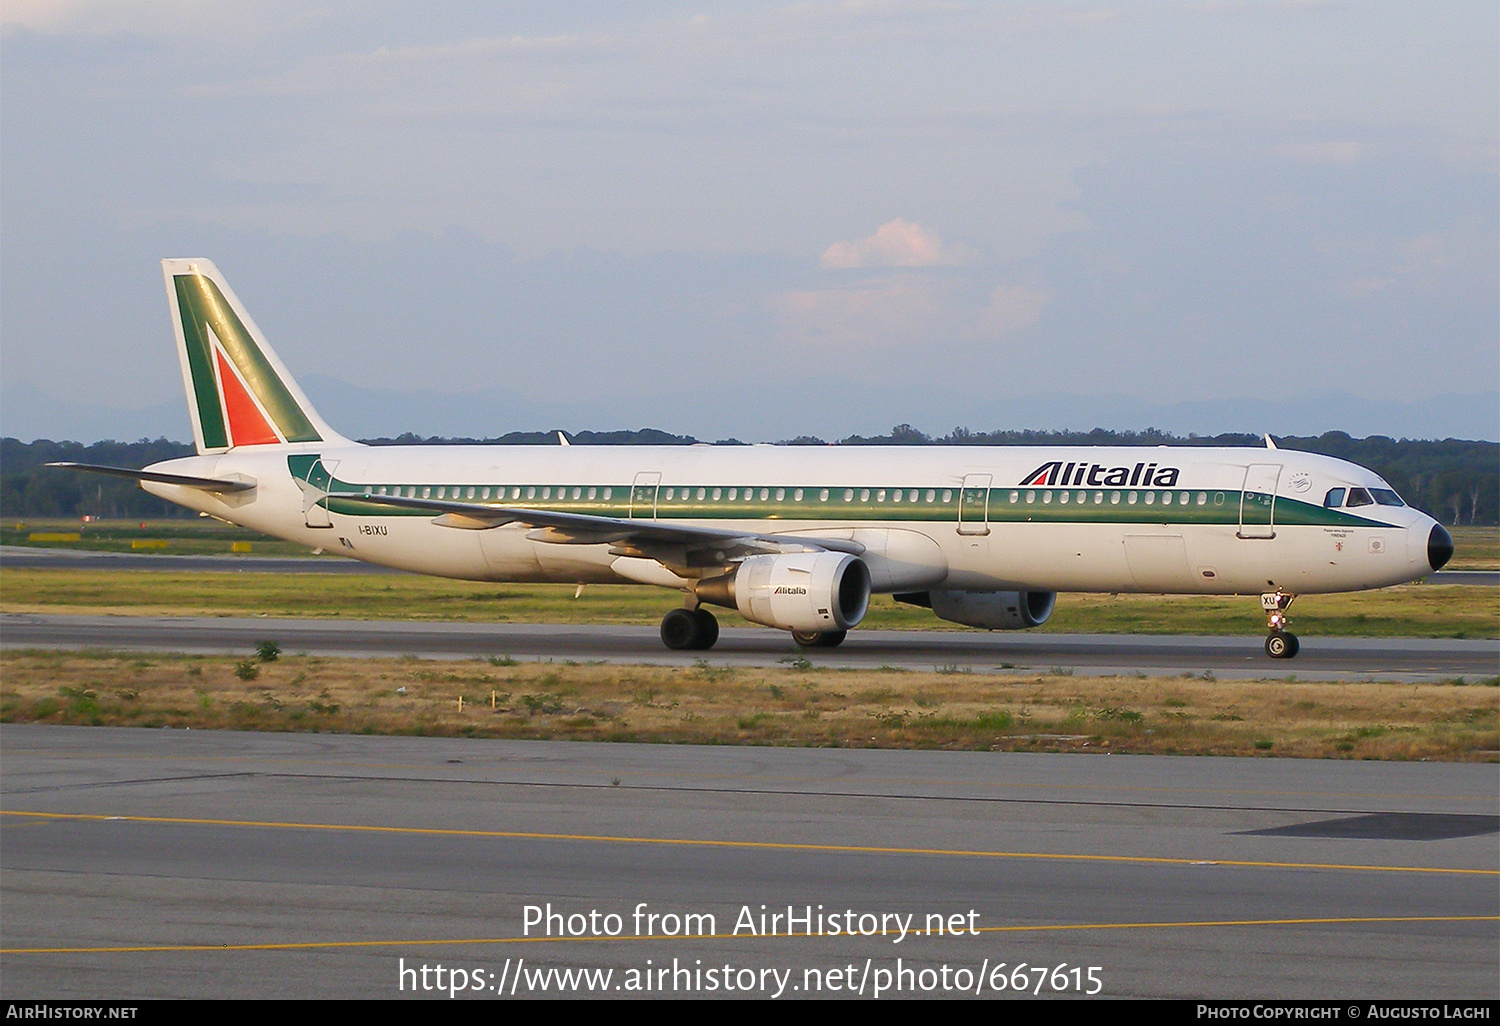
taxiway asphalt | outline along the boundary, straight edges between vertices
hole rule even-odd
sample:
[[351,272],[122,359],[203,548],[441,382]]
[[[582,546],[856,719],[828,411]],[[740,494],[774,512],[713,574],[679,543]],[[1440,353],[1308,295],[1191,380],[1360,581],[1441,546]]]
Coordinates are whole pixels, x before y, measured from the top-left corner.
[[[560,969],[611,971],[601,993],[621,997],[650,978],[658,995],[722,996],[731,978],[740,996],[837,994],[905,982],[904,996],[1037,983],[1044,995],[1090,989],[1089,968],[1110,997],[1500,998],[1500,868],[1496,845],[1500,784],[1493,765],[628,745],[0,725],[0,967],[7,998],[327,997],[440,997],[433,968],[463,969],[469,997],[558,994]],[[912,916],[913,934],[829,935],[831,918],[873,929],[870,915]],[[787,907],[821,925],[822,935],[785,937]],[[563,937],[593,912],[620,937]],[[761,912],[782,914],[776,937],[758,936]],[[525,929],[527,905],[563,918]],[[693,920],[708,936],[682,935],[689,914]],[[930,915],[960,930],[937,936]]]

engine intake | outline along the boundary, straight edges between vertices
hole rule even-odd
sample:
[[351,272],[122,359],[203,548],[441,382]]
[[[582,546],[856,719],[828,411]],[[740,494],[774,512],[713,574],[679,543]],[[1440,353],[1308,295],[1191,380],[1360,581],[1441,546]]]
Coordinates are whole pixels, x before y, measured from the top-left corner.
[[867,565],[854,555],[833,551],[749,556],[731,573],[697,582],[693,590],[700,600],[738,610],[747,620],[767,626],[798,632],[827,632],[847,630],[857,625],[867,612],[871,591],[871,578]]
[[1051,616],[1056,600],[1056,592],[979,592],[940,590],[935,591],[899,594],[893,596],[897,601],[931,608],[934,614],[943,620],[983,629],[996,630],[1028,629],[1043,624]]

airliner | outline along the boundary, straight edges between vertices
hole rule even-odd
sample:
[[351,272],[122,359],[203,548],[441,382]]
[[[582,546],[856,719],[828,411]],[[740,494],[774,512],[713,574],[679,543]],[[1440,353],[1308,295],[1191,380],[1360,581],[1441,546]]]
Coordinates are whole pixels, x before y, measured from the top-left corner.
[[708,650],[720,633],[708,606],[728,607],[752,623],[787,631],[801,647],[836,647],[865,615],[873,592],[927,608],[941,620],[989,630],[1029,629],[1048,621],[1058,592],[1260,595],[1267,620],[1266,654],[1291,659],[1300,649],[1286,613],[1295,595],[1371,589],[1418,580],[1443,566],[1454,552],[1451,537],[1433,518],[1407,505],[1378,474],[1343,460],[1284,449],[1192,447],[368,446],[341,436],[319,416],[213,263],[205,259],[169,259],[162,265],[197,454],[136,469],[65,463],[58,465],[133,478],[154,495],[208,515],[316,549],[418,573],[478,581],[648,584],[678,592],[682,601],[661,620],[661,638],[669,649]]

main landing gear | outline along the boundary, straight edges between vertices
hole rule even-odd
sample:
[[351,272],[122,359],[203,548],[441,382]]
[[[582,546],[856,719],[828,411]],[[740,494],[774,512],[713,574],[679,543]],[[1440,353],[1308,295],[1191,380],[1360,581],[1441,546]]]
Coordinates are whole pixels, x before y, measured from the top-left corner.
[[663,618],[660,632],[663,643],[671,650],[706,650],[713,647],[719,637],[719,628],[717,620],[707,609],[699,608],[678,608],[671,611]]
[[[663,619],[660,630],[662,641],[670,650],[706,650],[713,647],[719,637],[719,625],[713,614],[700,606],[695,608],[676,608],[667,613]],[[792,637],[796,644],[805,648],[831,648],[840,645],[847,637],[847,630],[823,631],[792,631]]]
[[793,640],[798,645],[805,648],[829,648],[836,647],[843,643],[847,635],[847,630],[835,630],[826,632],[806,631],[792,631]]
[[1267,656],[1277,659],[1293,659],[1298,653],[1300,646],[1297,636],[1284,629],[1289,621],[1285,611],[1296,597],[1279,592],[1267,593],[1261,596],[1262,605],[1268,616],[1268,634],[1264,645]]

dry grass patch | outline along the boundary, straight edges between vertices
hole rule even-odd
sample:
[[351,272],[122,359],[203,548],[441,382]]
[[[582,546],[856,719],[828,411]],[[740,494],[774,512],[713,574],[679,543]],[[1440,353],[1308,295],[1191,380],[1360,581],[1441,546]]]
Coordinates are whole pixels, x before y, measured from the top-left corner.
[[1230,682],[1199,678],[1127,678],[814,670],[802,667],[728,668],[704,662],[689,668],[577,664],[284,657],[271,662],[221,657],[92,655],[72,653],[11,652],[0,656],[0,720],[175,727],[689,743],[1245,755],[1494,761],[1500,744],[1500,679],[1442,684]]

